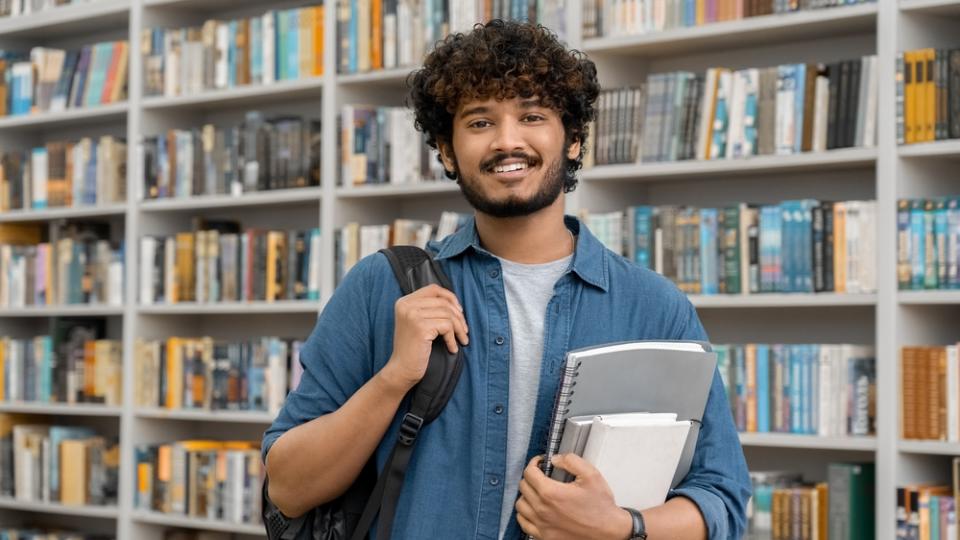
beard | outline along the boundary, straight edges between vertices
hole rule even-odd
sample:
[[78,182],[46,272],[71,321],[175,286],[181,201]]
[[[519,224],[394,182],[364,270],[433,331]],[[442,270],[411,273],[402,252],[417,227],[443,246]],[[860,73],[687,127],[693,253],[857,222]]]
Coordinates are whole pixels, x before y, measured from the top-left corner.
[[[479,175],[475,177],[462,174],[457,166],[458,183],[463,194],[469,204],[477,211],[498,218],[511,218],[528,216],[549,206],[556,201],[564,187],[564,159],[562,156],[546,166],[544,177],[536,193],[526,199],[513,195],[501,200],[495,200],[489,197],[484,193]],[[491,172],[496,164],[508,157],[526,158],[528,165],[538,163],[524,153],[509,154],[502,153],[481,164],[480,168],[481,172]]]

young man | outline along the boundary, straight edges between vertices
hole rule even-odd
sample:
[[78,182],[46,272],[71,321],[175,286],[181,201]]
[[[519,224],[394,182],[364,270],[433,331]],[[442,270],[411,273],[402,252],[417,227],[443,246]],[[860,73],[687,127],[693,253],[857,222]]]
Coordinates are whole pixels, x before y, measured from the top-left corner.
[[[595,66],[579,53],[565,49],[548,30],[530,25],[495,21],[441,41],[413,76],[411,97],[417,123],[476,212],[473,223],[433,247],[457,294],[432,286],[403,297],[385,257],[378,254],[365,258],[347,275],[324,310],[301,355],[304,377],[265,436],[263,446],[273,502],[287,515],[296,516],[343,493],[374,453],[381,467],[397,435],[401,399],[423,376],[433,339],[441,335],[452,352],[463,346],[466,364],[457,389],[441,416],[422,431],[403,486],[392,533],[395,539],[519,538],[522,530],[544,540],[575,538],[624,540],[636,534],[633,514],[616,506],[606,482],[591,465],[574,455],[559,456],[553,463],[577,476],[574,483],[562,484],[545,477],[535,465],[545,448],[548,423],[565,351],[591,345],[635,339],[708,339],[691,304],[670,282],[605,249],[577,220],[564,216],[564,192],[573,191],[598,90]],[[649,540],[742,537],[750,482],[719,375],[715,373],[691,470],[665,504],[641,512]]]

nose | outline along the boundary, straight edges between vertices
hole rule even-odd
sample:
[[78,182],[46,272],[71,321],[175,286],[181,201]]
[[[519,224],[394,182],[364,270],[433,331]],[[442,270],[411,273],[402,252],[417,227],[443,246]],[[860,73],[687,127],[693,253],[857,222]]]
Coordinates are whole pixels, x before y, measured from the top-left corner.
[[497,123],[495,136],[491,143],[491,150],[498,152],[511,152],[515,150],[521,150],[525,149],[525,144],[520,127],[520,123],[518,119],[508,118]]

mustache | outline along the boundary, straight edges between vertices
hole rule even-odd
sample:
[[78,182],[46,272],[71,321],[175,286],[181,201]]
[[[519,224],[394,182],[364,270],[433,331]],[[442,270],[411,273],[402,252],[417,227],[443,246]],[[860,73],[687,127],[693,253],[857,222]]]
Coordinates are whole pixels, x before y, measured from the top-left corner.
[[540,164],[539,158],[530,155],[522,151],[517,150],[512,152],[499,152],[480,163],[480,169],[485,172],[492,172],[494,168],[501,162],[510,158],[522,159],[526,161],[527,165],[532,167]]

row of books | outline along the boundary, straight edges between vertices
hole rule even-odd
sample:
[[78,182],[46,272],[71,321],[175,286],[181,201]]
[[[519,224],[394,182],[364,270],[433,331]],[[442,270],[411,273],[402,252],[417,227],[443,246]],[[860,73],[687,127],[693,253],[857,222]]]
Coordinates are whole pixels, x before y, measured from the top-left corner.
[[469,31],[475,23],[495,19],[527,20],[540,23],[560,35],[565,35],[564,0],[435,0],[431,1],[409,0],[338,0],[336,6],[338,42],[338,71],[345,74],[416,65],[435,44],[451,33]]
[[[51,334],[23,339],[0,337],[0,401],[13,402],[57,403],[96,403],[118,407],[122,402],[121,389],[122,352],[120,340],[90,339],[77,342],[75,337],[66,342],[55,343]],[[54,324],[64,324],[60,321]]]
[[906,439],[940,440],[960,443],[960,361],[957,344],[945,346],[910,346],[901,348],[900,369],[901,438]]
[[736,20],[762,15],[779,14],[845,5],[864,3],[871,0],[844,1],[840,0],[627,0],[611,3],[600,0],[585,0],[582,5],[583,38],[604,37],[643,34],[673,29],[694,27],[717,22]]
[[141,47],[145,69],[144,93],[148,96],[174,96],[195,94],[207,90],[218,90],[247,85],[270,84],[275,82],[319,77],[323,73],[324,5],[290,9],[270,10],[263,14],[231,20],[206,20],[201,26],[143,29]]
[[873,539],[875,534],[875,465],[871,463],[854,463],[828,463],[826,482],[806,482],[800,474],[781,471],[754,471],[750,473],[753,491],[748,511],[749,518],[747,540],[858,539]]
[[144,236],[140,242],[140,302],[145,305],[190,302],[272,301],[280,300],[319,300],[319,281],[321,258],[319,228],[300,230],[283,230],[241,229],[239,223],[231,221],[208,222],[198,225],[194,231],[165,236]]
[[135,403],[141,407],[179,409],[265,411],[274,415],[278,413],[288,392],[296,388],[303,371],[299,358],[303,341],[270,337],[237,342],[215,341],[212,337],[193,338],[171,337],[164,340],[138,340],[135,345],[136,369]]
[[126,99],[127,92],[129,47],[127,41],[97,43],[77,49],[67,50],[44,47],[35,47],[27,54],[2,52],[0,59],[0,116],[32,114],[46,112],[60,112],[70,108],[88,107],[120,102]]
[[258,441],[232,441],[184,440],[165,444],[138,446],[135,450],[136,478],[134,501],[134,508],[236,523],[261,524],[261,489],[264,474]]
[[956,502],[960,499],[960,458],[954,457],[952,461],[952,481],[948,484],[939,484],[931,483],[904,485],[896,488],[896,537],[922,540],[952,540],[957,538],[958,531]]
[[783,155],[850,147],[872,147],[876,145],[877,87],[876,56],[866,56],[859,59],[825,64],[794,64],[734,71],[726,68],[709,68],[703,76],[687,71],[650,74],[641,88],[623,88],[602,92],[598,101],[593,164],[746,158],[755,155]]
[[170,130],[165,134],[145,137],[143,142],[144,156],[144,178],[143,199],[188,197],[199,195],[228,194],[237,195],[248,192],[320,185],[321,133],[321,121],[294,116],[266,117],[258,111],[249,111],[240,125],[225,127],[206,124],[199,128]]
[[422,220],[398,219],[391,224],[375,225],[361,225],[355,222],[348,223],[336,231],[335,240],[335,277],[337,284],[359,260],[384,248],[395,245],[414,245],[422,248],[432,240],[438,241],[455,232],[464,225],[469,215],[455,212],[443,211],[438,222]]
[[955,138],[960,138],[960,49],[938,49],[929,48],[902,52],[896,56],[896,102],[897,140],[899,144],[908,144]]
[[98,435],[92,428],[77,426],[38,425],[34,419],[22,415],[0,414],[0,496],[14,497],[17,501],[32,502],[58,502],[65,505],[108,505],[117,503],[117,484],[119,461],[119,446],[115,440]]
[[345,105],[341,108],[340,121],[340,145],[341,161],[340,182],[342,186],[350,186],[370,184],[385,184],[404,185],[429,180],[440,180],[445,178],[442,165],[437,158],[437,154],[425,144],[425,135],[415,129],[411,110],[404,107],[382,107],[355,105]]
[[93,0],[0,0],[0,17],[15,17],[40,13],[57,7],[69,5],[84,4]]
[[674,281],[687,294],[743,294],[784,292],[795,293],[829,292],[864,293],[876,291],[875,247],[876,201],[829,202],[805,199],[758,206],[742,203],[721,208],[702,208],[683,206],[633,206],[626,210],[599,214],[587,212],[582,216],[590,230],[607,247],[644,267],[652,269]]
[[960,219],[960,197],[932,199],[902,199],[898,201],[897,222],[898,238],[897,265],[899,290],[943,289],[960,289]]
[[746,344],[714,346],[718,356],[718,367],[724,383],[737,429],[742,432],[776,432],[815,435],[828,437],[865,436],[875,433],[876,405],[876,364],[873,347],[859,345],[797,344]]
[[95,304],[118,306],[123,304],[123,289],[124,249],[122,240],[117,246],[105,239],[110,237],[108,224],[92,222],[77,223],[71,222],[59,227],[50,241],[43,241],[45,226],[40,224],[0,224],[0,307],[11,308],[46,305]]
[[9,151],[0,156],[0,211],[90,206],[122,202],[126,200],[126,182],[127,148],[125,139],[109,136],[102,136],[98,138],[85,137],[75,141],[52,141],[28,151]]

